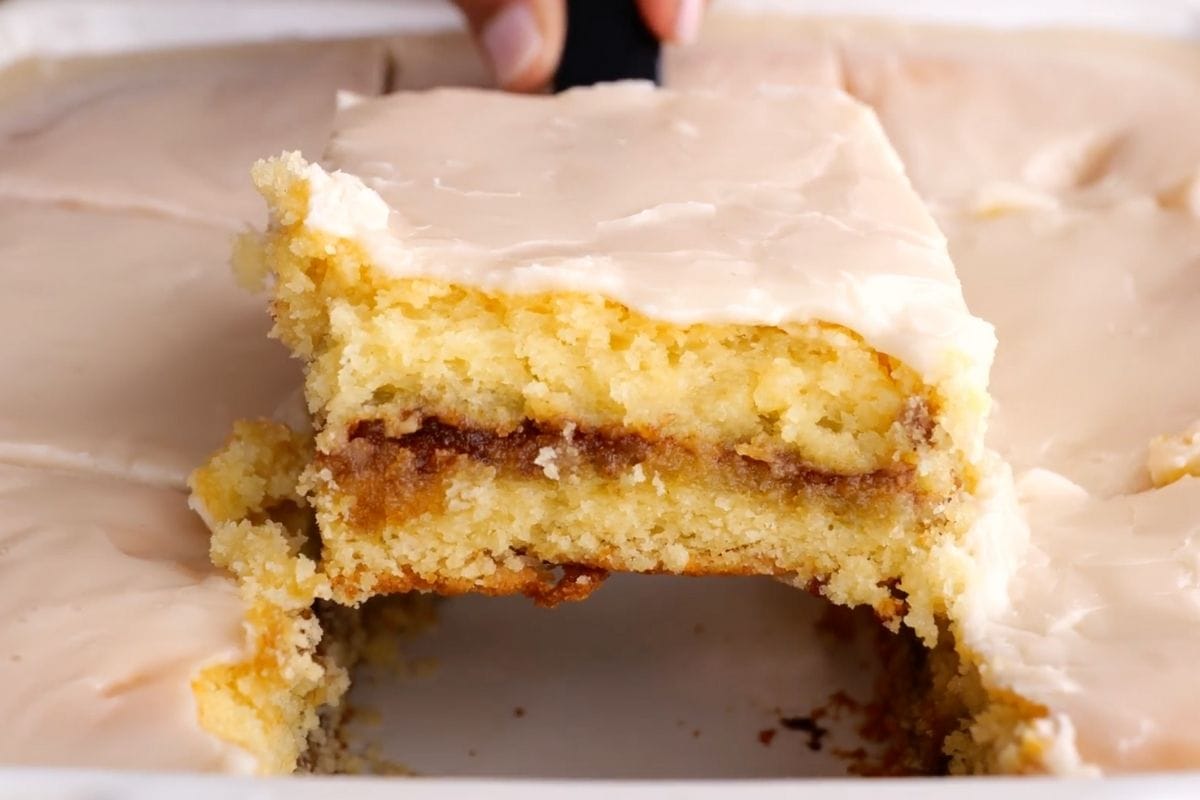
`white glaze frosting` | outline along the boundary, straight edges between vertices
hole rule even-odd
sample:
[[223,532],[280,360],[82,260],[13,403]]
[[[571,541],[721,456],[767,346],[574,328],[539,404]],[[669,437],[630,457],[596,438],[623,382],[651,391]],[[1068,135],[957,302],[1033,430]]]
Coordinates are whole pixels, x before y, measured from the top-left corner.
[[363,243],[377,265],[395,275],[428,276],[504,292],[574,291],[603,294],[655,318],[677,323],[722,322],[769,325],[819,319],[852,328],[878,349],[903,359],[935,383],[952,375],[982,391],[994,341],[990,327],[967,312],[941,233],[911,190],[871,111],[837,91],[764,88],[753,98],[738,94],[656,91],[647,84],[626,83],[547,96],[523,97],[471,90],[446,90],[346,103],[324,161],[335,173],[315,165],[305,168],[312,187],[307,225]]
[[0,300],[0,362],[23,378],[7,385],[0,420],[0,461],[85,469],[183,489],[187,474],[227,438],[232,420],[244,416],[268,416],[300,382],[299,369],[278,343],[266,337],[270,325],[262,299],[238,289],[228,265],[231,236],[219,229],[122,212],[62,208],[0,199],[0,272],[6,288]]
[[248,177],[247,166],[265,153],[298,147],[318,151],[328,139],[336,92],[342,88],[367,93],[379,91],[384,75],[383,48],[367,43],[326,43],[244,47],[65,61],[29,61],[9,68],[0,82],[0,196],[84,204],[96,208],[126,209],[200,221],[237,230],[262,218],[261,203]]
[[0,75],[0,362],[7,376],[0,403],[0,681],[0,763],[250,772],[255,759],[200,728],[190,683],[202,666],[245,656],[244,608],[232,581],[208,563],[208,533],[186,504],[184,477],[226,438],[235,418],[270,415],[300,389],[299,369],[267,335],[265,301],[238,288],[228,267],[232,228],[262,215],[246,171],[255,157],[284,147],[319,143],[328,135],[336,86],[370,89],[383,72],[377,47],[325,44],[18,66]]
[[[918,189],[935,208],[972,309],[996,325],[999,344],[992,376],[994,415],[988,441],[1015,469],[1016,485],[1006,488],[1002,474],[987,493],[986,513],[970,542],[989,577],[1019,559],[1009,587],[979,580],[960,609],[969,644],[983,657],[988,678],[1046,705],[1051,714],[1035,726],[1048,743],[1043,759],[1052,771],[1078,772],[1196,767],[1200,762],[1195,666],[1200,660],[1200,480],[1183,476],[1200,458],[1192,426],[1200,415],[1200,373],[1193,367],[1200,334],[1200,218],[1196,203],[1200,156],[1200,50],[1188,43],[1099,34],[922,30],[901,25],[714,18],[709,21],[710,40],[686,58],[675,56],[673,78],[682,83],[723,81],[730,90],[758,80],[841,83],[875,107]],[[1155,490],[1153,473],[1178,482]],[[769,54],[754,73],[754,53]]]
[[725,89],[739,91],[768,82],[796,85],[842,88],[842,67],[837,38],[827,35],[814,35],[814,24],[807,19],[802,29],[795,20],[786,20],[777,15],[761,15],[723,14],[715,9],[707,16],[700,41],[683,46],[667,46],[662,54],[662,72],[666,85],[679,89]]
[[1085,761],[1111,771],[1194,767],[1200,763],[1199,700],[1191,689],[1200,657],[1200,478],[1184,477],[1166,488],[1153,488],[1146,464],[1155,436],[1182,431],[1200,408],[1200,375],[1193,368],[1200,324],[1200,219],[1160,209],[1152,200],[1133,198],[1103,209],[1015,210],[991,219],[943,217],[969,300],[997,324],[1000,340],[993,377],[994,414],[991,441],[1014,466],[1021,509],[1031,529],[1031,548],[1009,584],[1009,605],[989,620],[974,620],[967,628],[969,644],[985,657],[985,674],[1071,720],[1078,750]]
[[204,665],[244,656],[243,606],[231,581],[208,562],[208,533],[179,492],[136,485],[127,481],[0,464],[0,682],[5,688],[0,694],[0,764],[253,771],[254,758],[202,731],[197,721],[190,681]]
[[187,473],[228,436],[229,422],[240,416],[268,416],[300,380],[282,347],[267,340],[264,301],[239,290],[227,267],[233,230],[261,217],[261,205],[247,175],[247,165],[263,153],[294,146],[318,147],[329,137],[336,89],[376,90],[384,74],[383,48],[362,42],[248,47],[64,61],[29,61],[5,70],[0,81],[0,266],[8,290],[0,298],[0,326],[22,334],[0,337],[0,362],[25,376],[7,390],[0,422],[0,461],[54,465],[105,472],[183,489]]
[[[919,193],[936,207],[964,205],[998,185],[1064,198],[1078,205],[1104,205],[1134,194],[1167,192],[1200,163],[1200,142],[1180,132],[1200,129],[1200,50],[1188,43],[1110,33],[1010,32],[954,29],[922,31],[895,25],[856,27],[830,24],[827,35],[838,41],[845,86],[877,110]],[[945,168],[952,158],[960,167]]]

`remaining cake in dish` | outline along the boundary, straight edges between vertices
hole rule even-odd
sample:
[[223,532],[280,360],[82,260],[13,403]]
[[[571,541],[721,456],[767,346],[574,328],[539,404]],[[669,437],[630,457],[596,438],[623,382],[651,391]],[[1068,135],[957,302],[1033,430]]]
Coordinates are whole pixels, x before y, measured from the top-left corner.
[[120,213],[0,200],[5,286],[0,359],[25,378],[10,387],[0,423],[0,461],[4,462],[0,519],[0,614],[12,627],[1,640],[0,673],[8,686],[26,687],[8,694],[10,724],[0,738],[0,762],[155,768],[291,771],[317,725],[317,709],[344,689],[344,674],[319,662],[319,629],[309,617],[316,587],[289,577],[313,563],[278,547],[248,553],[236,571],[270,576],[256,584],[232,580],[210,566],[205,529],[187,509],[183,463],[210,448],[237,409],[270,411],[292,394],[299,381],[280,354],[253,343],[266,335],[220,262],[229,234],[187,223]]
[[787,90],[744,96],[663,91],[632,83],[531,98],[462,90],[353,101],[342,110],[324,168],[293,154],[258,165],[254,175],[272,210],[265,239],[242,252],[243,267],[273,272],[275,333],[305,361],[317,451],[302,482],[320,525],[323,570],[343,603],[405,590],[524,592],[549,601],[588,593],[607,570],[779,576],[932,632],[950,575],[940,573],[970,520],[993,340],[990,328],[967,311],[939,232],[916,198],[870,112],[840,92]]
[[[301,377],[281,346],[266,339],[260,300],[240,291],[228,270],[229,241],[255,194],[243,175],[250,154],[320,141],[327,135],[337,86],[372,91],[383,80],[384,57],[374,44],[233,48],[124,59],[22,63],[0,74],[0,357],[6,379],[0,410],[0,678],[7,688],[1,696],[0,764],[279,773],[313,762],[325,749],[322,721],[348,684],[312,611],[316,596],[326,592],[312,561],[300,553],[302,525],[286,535],[263,519],[256,538],[221,560],[234,574],[213,567],[206,528],[187,507],[186,475],[224,439],[237,416],[268,415],[297,397]],[[242,117],[250,106],[259,112],[252,127]]]
[[245,608],[233,584],[209,563],[207,535],[175,491],[146,487],[110,478],[0,465],[0,662],[0,677],[6,688],[0,700],[6,722],[0,762],[82,766],[248,770],[255,765],[251,754],[204,731],[196,715],[207,707],[193,696],[192,685],[211,664],[242,661],[248,653],[243,625]]
[[[382,85],[383,53],[370,42],[230,48],[100,59],[23,62],[0,73],[0,235],[4,250],[5,329],[21,334],[0,337],[0,363],[26,377],[8,388],[0,415],[0,460],[97,470],[183,490],[188,472],[225,439],[232,418],[269,415],[299,386],[297,371],[280,346],[265,340],[260,300],[238,290],[227,269],[231,236],[254,219],[256,195],[244,167],[266,148],[316,146],[328,136],[338,87],[370,92]],[[254,108],[254,126],[243,123]]]
[[[997,408],[992,441],[1013,467],[1022,517],[1030,527],[1030,546],[1007,589],[1009,602],[993,614],[963,620],[962,643],[991,693],[987,709],[958,742],[963,767],[1007,771],[1036,768],[1120,771],[1193,768],[1200,764],[1200,739],[1193,723],[1200,708],[1191,689],[1200,640],[1200,465],[1190,431],[1200,417],[1200,378],[1188,368],[1199,333],[1200,218],[1161,207],[1152,196],[1130,195],[1106,207],[1029,207],[941,216],[951,233],[967,296],[996,323],[1002,340],[993,380]],[[993,724],[1013,715],[1013,695],[1024,697],[1027,720],[1013,734]],[[1044,341],[1056,342],[1053,353],[1039,348]]]
[[6,260],[3,327],[15,335],[0,337],[0,362],[26,378],[7,388],[0,423],[0,461],[98,472],[182,490],[188,471],[222,442],[235,415],[270,415],[300,388],[300,376],[283,348],[267,339],[260,299],[239,290],[227,269],[230,232],[188,222],[125,212],[0,198],[0,247]]
[[320,147],[329,135],[335,93],[341,89],[373,94],[383,89],[386,61],[382,45],[368,41],[332,42],[184,49],[172,51],[59,60],[33,58],[8,67],[0,84],[0,195],[54,202],[85,203],[94,208],[127,209],[237,229],[258,219],[259,201],[245,179],[244,165],[262,156],[262,146],[280,142],[298,148]]
[[[921,668],[923,695],[905,674],[897,700],[917,736],[943,738],[954,771],[1083,772],[1195,768],[1200,762],[1193,673],[1200,641],[1200,584],[1197,579],[1200,490],[1196,421],[1200,414],[1200,383],[1190,365],[1197,336],[1200,242],[1197,168],[1200,130],[1200,54],[1192,43],[1098,33],[923,30],[906,26],[774,18],[752,22],[715,16],[708,27],[714,39],[677,58],[669,75],[684,85],[723,79],[730,91],[760,79],[809,82],[833,52],[835,64],[817,77],[845,87],[877,109],[915,184],[946,231],[968,302],[997,328],[999,343],[991,386],[996,411],[987,437],[1016,473],[1013,498],[994,497],[984,519],[1010,529],[1005,548],[982,563],[1020,559],[998,602],[988,610],[968,598],[958,604],[953,633]],[[778,57],[772,42],[788,42],[787,57]]]
[[[1200,488],[1189,453],[1189,430],[1200,415],[1200,382],[1188,365],[1198,336],[1200,217],[1191,203],[1200,153],[1196,138],[1178,132],[1200,130],[1200,56],[1193,44],[1098,34],[1031,35],[1020,49],[1003,33],[932,32],[919,36],[884,29],[842,45],[850,88],[878,107],[885,125],[947,234],[968,302],[997,328],[999,343],[991,388],[996,405],[988,440],[1014,470],[1019,521],[1029,528],[1029,543],[1006,589],[1007,601],[986,614],[963,613],[958,631],[962,659],[978,671],[987,701],[977,695],[963,733],[949,742],[956,769],[978,771],[1121,771],[1192,768],[1200,764],[1193,672],[1200,640],[1200,584],[1197,579]],[[1116,112],[1108,100],[1114,92],[1131,100]],[[954,682],[935,686],[943,697],[953,694]]]

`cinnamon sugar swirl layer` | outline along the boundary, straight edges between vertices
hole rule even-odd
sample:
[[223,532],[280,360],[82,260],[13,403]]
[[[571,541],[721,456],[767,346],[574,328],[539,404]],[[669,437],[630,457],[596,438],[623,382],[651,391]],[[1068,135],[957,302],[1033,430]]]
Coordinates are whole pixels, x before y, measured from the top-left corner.
[[790,455],[752,457],[718,445],[700,448],[669,439],[656,440],[628,432],[582,430],[573,423],[558,431],[527,422],[506,435],[491,430],[455,427],[434,419],[425,421],[415,432],[394,438],[387,436],[384,422],[375,420],[358,423],[347,444],[334,453],[318,455],[315,464],[318,470],[328,469],[333,481],[359,498],[353,511],[354,523],[369,529],[387,523],[402,524],[406,519],[431,511],[444,511],[436,497],[443,478],[464,461],[486,466],[507,478],[564,482],[590,475],[615,481],[638,467],[677,479],[709,472],[720,476],[730,489],[786,499],[816,497],[866,505],[890,494],[918,491],[913,469],[904,465],[857,474],[840,474],[806,463]]
[[[920,580],[889,540],[896,530],[925,528],[929,545],[953,530],[948,509],[958,509],[955,497],[925,492],[914,468],[902,464],[859,474],[837,474],[786,455],[753,457],[721,445],[701,445],[619,431],[587,430],[571,423],[555,428],[528,422],[511,432],[458,427],[427,418],[413,432],[392,436],[382,420],[360,422],[337,451],[317,454],[311,467],[309,491],[318,510],[324,546],[323,564],[337,598],[351,603],[374,594],[419,590],[451,594],[473,591],[493,594],[526,593],[542,604],[585,598],[611,570],[687,574],[757,574],[781,577],[851,603],[871,605],[881,617],[897,622],[911,610],[895,597],[920,593]],[[928,430],[916,425],[913,436],[928,435]]]

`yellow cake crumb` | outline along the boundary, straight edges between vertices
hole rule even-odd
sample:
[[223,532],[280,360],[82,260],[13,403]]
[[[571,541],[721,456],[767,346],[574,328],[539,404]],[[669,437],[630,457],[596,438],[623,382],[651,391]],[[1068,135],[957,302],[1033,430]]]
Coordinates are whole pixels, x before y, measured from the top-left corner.
[[1200,477],[1200,420],[1179,434],[1155,437],[1149,445],[1146,464],[1153,485],[1161,488],[1177,481],[1186,476]]
[[312,445],[282,426],[266,421],[240,421],[225,446],[191,476],[191,503],[213,530],[211,553],[214,563],[231,571],[248,608],[246,620],[251,656],[245,661],[207,667],[193,682],[201,726],[222,738],[237,744],[257,757],[261,772],[279,774],[293,771],[310,748],[310,739],[319,728],[321,710],[336,705],[348,687],[347,672],[322,652],[322,632],[312,604],[329,593],[328,583],[312,559],[302,552],[309,535],[303,498],[295,491],[300,470],[307,461]]

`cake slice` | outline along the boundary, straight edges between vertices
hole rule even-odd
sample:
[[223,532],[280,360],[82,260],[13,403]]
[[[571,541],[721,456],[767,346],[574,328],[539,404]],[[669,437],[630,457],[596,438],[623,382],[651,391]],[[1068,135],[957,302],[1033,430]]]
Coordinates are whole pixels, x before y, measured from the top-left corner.
[[518,97],[467,89],[405,94],[346,103],[322,165],[293,153],[256,165],[253,175],[272,212],[266,234],[243,244],[238,259],[247,275],[273,275],[275,332],[303,361],[317,448],[301,485],[318,518],[322,565],[338,601],[355,604],[375,594],[407,591],[525,593],[545,602],[587,595],[609,571],[771,575],[817,590],[838,602],[868,605],[893,623],[903,618],[932,638],[953,576],[944,571],[969,524],[987,405],[986,380],[994,342],[990,326],[968,313],[940,232],[911,189],[872,112],[838,90],[765,90],[735,96],[618,83],[554,96]]

